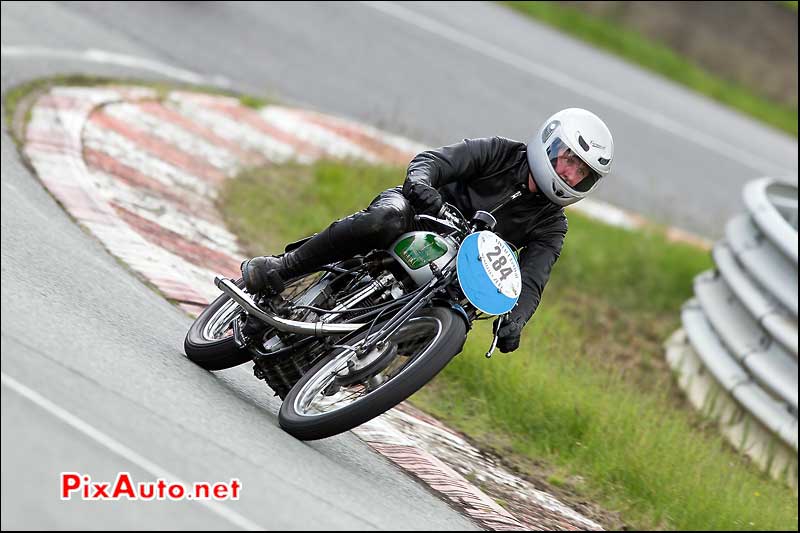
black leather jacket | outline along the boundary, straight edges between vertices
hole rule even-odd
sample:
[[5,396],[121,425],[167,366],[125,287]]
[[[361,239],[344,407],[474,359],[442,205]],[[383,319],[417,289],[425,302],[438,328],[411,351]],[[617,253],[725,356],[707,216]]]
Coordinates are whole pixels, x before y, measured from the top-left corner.
[[410,162],[403,189],[406,194],[411,183],[420,182],[436,188],[445,201],[457,206],[468,219],[478,210],[490,211],[517,191],[523,191],[522,195],[494,212],[497,223],[495,230],[502,238],[521,249],[520,260],[522,275],[522,291],[518,302],[510,314],[511,319],[527,322],[537,308],[552,268],[559,256],[567,230],[567,220],[562,207],[552,202],[540,192],[531,193],[528,188],[529,166],[527,160],[525,144],[500,137],[467,139],[459,143],[420,153]]

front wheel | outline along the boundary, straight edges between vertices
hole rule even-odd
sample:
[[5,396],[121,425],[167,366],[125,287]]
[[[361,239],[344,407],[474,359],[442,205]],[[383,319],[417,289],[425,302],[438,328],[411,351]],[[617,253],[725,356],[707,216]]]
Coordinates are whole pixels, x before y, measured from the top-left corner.
[[[279,412],[279,422],[282,428],[300,440],[311,440],[329,437],[351,429],[381,414],[410,396],[438,374],[461,349],[466,338],[466,324],[452,309],[441,307],[432,307],[424,310],[408,321],[382,346],[376,348],[359,359],[351,348],[338,348],[325,357],[302,377],[286,396]],[[357,347],[367,335],[365,331],[346,341],[350,347]]]
[[[246,349],[240,347],[235,343],[233,325],[243,312],[240,306],[226,294],[222,293],[197,317],[187,333],[184,343],[184,349],[188,358],[200,366],[208,370],[220,370],[230,368],[252,360],[252,354]],[[293,301],[301,295],[318,280],[323,272],[314,272],[293,279],[287,282],[284,291],[280,294],[284,299]],[[241,289],[246,290],[243,280],[239,278],[235,284]]]
[[[208,370],[219,370],[233,367],[251,360],[252,356],[248,351],[236,345],[233,334],[233,321],[237,319],[243,310],[226,294],[222,294],[217,298],[197,317],[187,333],[184,343],[184,349],[188,358],[200,366]],[[239,288],[244,288],[244,283],[241,278],[236,283]]]

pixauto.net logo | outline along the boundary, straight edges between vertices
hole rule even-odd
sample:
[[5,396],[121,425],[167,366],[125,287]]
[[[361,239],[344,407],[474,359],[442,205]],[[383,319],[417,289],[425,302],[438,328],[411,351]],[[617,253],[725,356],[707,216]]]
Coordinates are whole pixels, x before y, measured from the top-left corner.
[[120,472],[113,482],[94,482],[89,475],[72,472],[61,472],[60,477],[60,496],[62,500],[70,500],[74,497],[89,501],[102,500],[118,500],[122,499],[137,500],[238,500],[242,485],[238,479],[232,479],[228,482],[197,482],[189,486],[179,483],[168,482],[161,477],[155,481],[133,482],[128,472]]

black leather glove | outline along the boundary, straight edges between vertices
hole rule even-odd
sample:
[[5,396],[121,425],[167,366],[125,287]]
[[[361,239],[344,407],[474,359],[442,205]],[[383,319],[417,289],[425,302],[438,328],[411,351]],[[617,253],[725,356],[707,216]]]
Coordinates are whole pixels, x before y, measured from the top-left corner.
[[504,319],[500,327],[498,334],[498,339],[497,348],[503,353],[513,352],[519,347],[521,332],[525,324],[521,319]]
[[434,188],[422,183],[417,182],[415,183],[407,183],[403,188],[403,193],[417,213],[424,214],[430,214],[434,215],[438,214],[442,207],[443,201],[439,192]]

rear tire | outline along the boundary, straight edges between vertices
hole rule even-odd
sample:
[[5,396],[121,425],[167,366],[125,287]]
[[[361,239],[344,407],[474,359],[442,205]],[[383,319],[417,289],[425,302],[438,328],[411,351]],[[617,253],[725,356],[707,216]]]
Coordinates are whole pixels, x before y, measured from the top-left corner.
[[[284,430],[301,440],[311,440],[329,437],[349,430],[379,415],[406,399],[436,376],[462,348],[466,337],[466,323],[454,310],[443,307],[434,307],[423,310],[412,319],[391,338],[400,346],[424,335],[432,336],[428,344],[421,347],[420,353],[410,358],[398,373],[372,391],[330,412],[314,412],[310,405],[315,402],[324,407],[326,401],[321,391],[313,392],[334,380],[333,374],[342,370],[337,358],[343,361],[348,358],[346,349],[335,349],[301,377],[283,401],[279,414],[279,423]],[[353,345],[366,336],[366,330],[347,340],[348,344]]]

